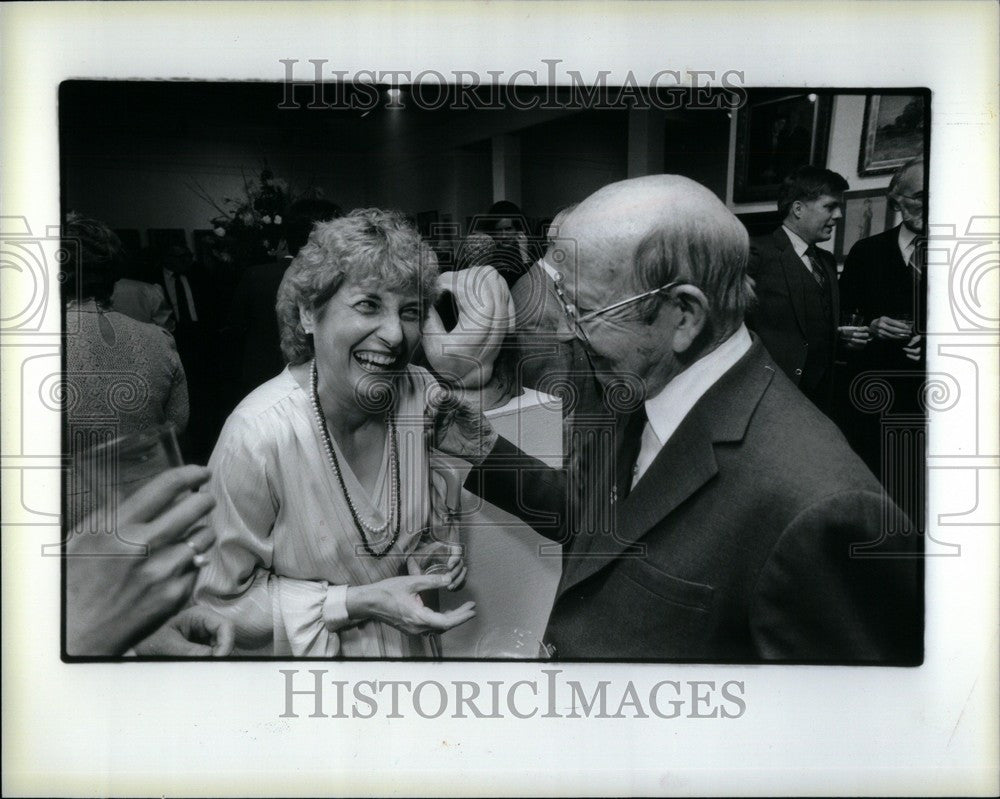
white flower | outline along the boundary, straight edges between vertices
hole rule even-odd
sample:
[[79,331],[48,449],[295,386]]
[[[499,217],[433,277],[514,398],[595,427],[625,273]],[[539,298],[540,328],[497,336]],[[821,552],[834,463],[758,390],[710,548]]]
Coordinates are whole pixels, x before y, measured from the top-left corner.
[[263,224],[270,224],[272,220],[271,219],[270,215],[264,215],[261,220]]
[[281,216],[276,214],[273,219],[275,225],[279,225],[282,224],[282,218]]
[[214,228],[214,234],[219,237],[224,237],[226,233],[225,228],[219,226]]

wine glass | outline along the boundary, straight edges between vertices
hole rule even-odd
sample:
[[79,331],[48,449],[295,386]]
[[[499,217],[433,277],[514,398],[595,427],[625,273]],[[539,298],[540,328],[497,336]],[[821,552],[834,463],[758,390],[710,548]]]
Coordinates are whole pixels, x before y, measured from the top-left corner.
[[545,643],[537,632],[526,627],[512,626],[498,626],[488,631],[477,641],[474,656],[479,659],[550,660],[554,654],[553,648]]
[[[148,548],[146,543],[126,541],[119,533],[117,522],[117,507],[126,499],[166,470],[183,465],[175,427],[170,423],[113,438],[80,448],[74,457],[70,473],[70,485],[67,491],[67,502],[75,504],[68,517],[87,521],[87,529],[79,529],[78,535],[113,535],[120,546],[119,556],[145,556]],[[76,548],[75,554],[86,554],[86,549]],[[102,555],[107,555],[107,549],[101,548]]]

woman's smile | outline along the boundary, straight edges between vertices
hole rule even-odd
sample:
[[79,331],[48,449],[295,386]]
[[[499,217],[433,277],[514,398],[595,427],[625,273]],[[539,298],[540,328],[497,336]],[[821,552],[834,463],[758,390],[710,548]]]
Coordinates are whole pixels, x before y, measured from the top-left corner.
[[380,374],[392,371],[400,368],[403,364],[400,356],[381,351],[365,350],[353,351],[353,358],[363,370],[369,373]]

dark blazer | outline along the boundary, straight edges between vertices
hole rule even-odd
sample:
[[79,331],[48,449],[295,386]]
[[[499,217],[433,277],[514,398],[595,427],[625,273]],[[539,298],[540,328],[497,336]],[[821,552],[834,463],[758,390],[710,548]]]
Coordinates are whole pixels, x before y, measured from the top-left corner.
[[819,335],[826,335],[826,342],[810,341],[817,333],[808,326],[806,314],[806,290],[814,290],[813,278],[797,254],[787,234],[780,227],[770,235],[752,238],[747,273],[754,279],[757,304],[748,316],[747,323],[760,337],[768,351],[785,374],[795,383],[811,387],[823,379],[829,379],[829,374],[805,375],[810,347],[824,342],[829,347],[829,357],[822,367],[831,372],[836,344],[840,304],[835,260],[831,254],[821,249],[817,250],[830,287],[830,326]]
[[[926,280],[915,280],[913,269],[904,261],[898,245],[900,225],[880,234],[856,242],[847,257],[840,283],[841,303],[845,311],[858,311],[868,323],[882,315],[898,319],[906,315],[912,316],[919,330],[925,330]],[[862,350],[850,354],[851,360],[866,368],[908,370],[920,369],[920,365],[906,359],[900,344],[895,342],[872,341]]]
[[[782,375],[757,339],[750,351],[702,397],[617,509],[615,536],[585,536],[587,508],[579,509],[565,547],[564,568],[545,636],[562,659],[682,660],[739,662],[780,661],[919,664],[922,660],[923,594],[919,557],[874,557],[891,551],[919,552],[918,536],[879,541],[887,508],[879,485],[833,425]],[[554,538],[559,518],[567,518],[559,473],[536,463],[516,466],[516,454],[501,446],[470,474],[467,487]],[[619,497],[628,489],[618,474]]]

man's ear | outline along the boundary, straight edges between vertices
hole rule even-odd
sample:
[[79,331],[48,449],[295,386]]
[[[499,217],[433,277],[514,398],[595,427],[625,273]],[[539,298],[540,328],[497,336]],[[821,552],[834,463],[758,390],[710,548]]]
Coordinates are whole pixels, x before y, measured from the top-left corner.
[[699,338],[708,325],[709,313],[709,305],[706,297],[698,287],[688,284],[684,284],[674,289],[673,303],[676,307],[679,317],[676,323],[672,344],[672,348],[676,354],[686,353]]
[[300,322],[305,333],[310,335],[314,333],[315,325],[315,315],[313,310],[299,303]]
[[790,211],[793,216],[797,219],[801,217],[802,213],[802,204],[801,200],[795,200],[790,207]]

